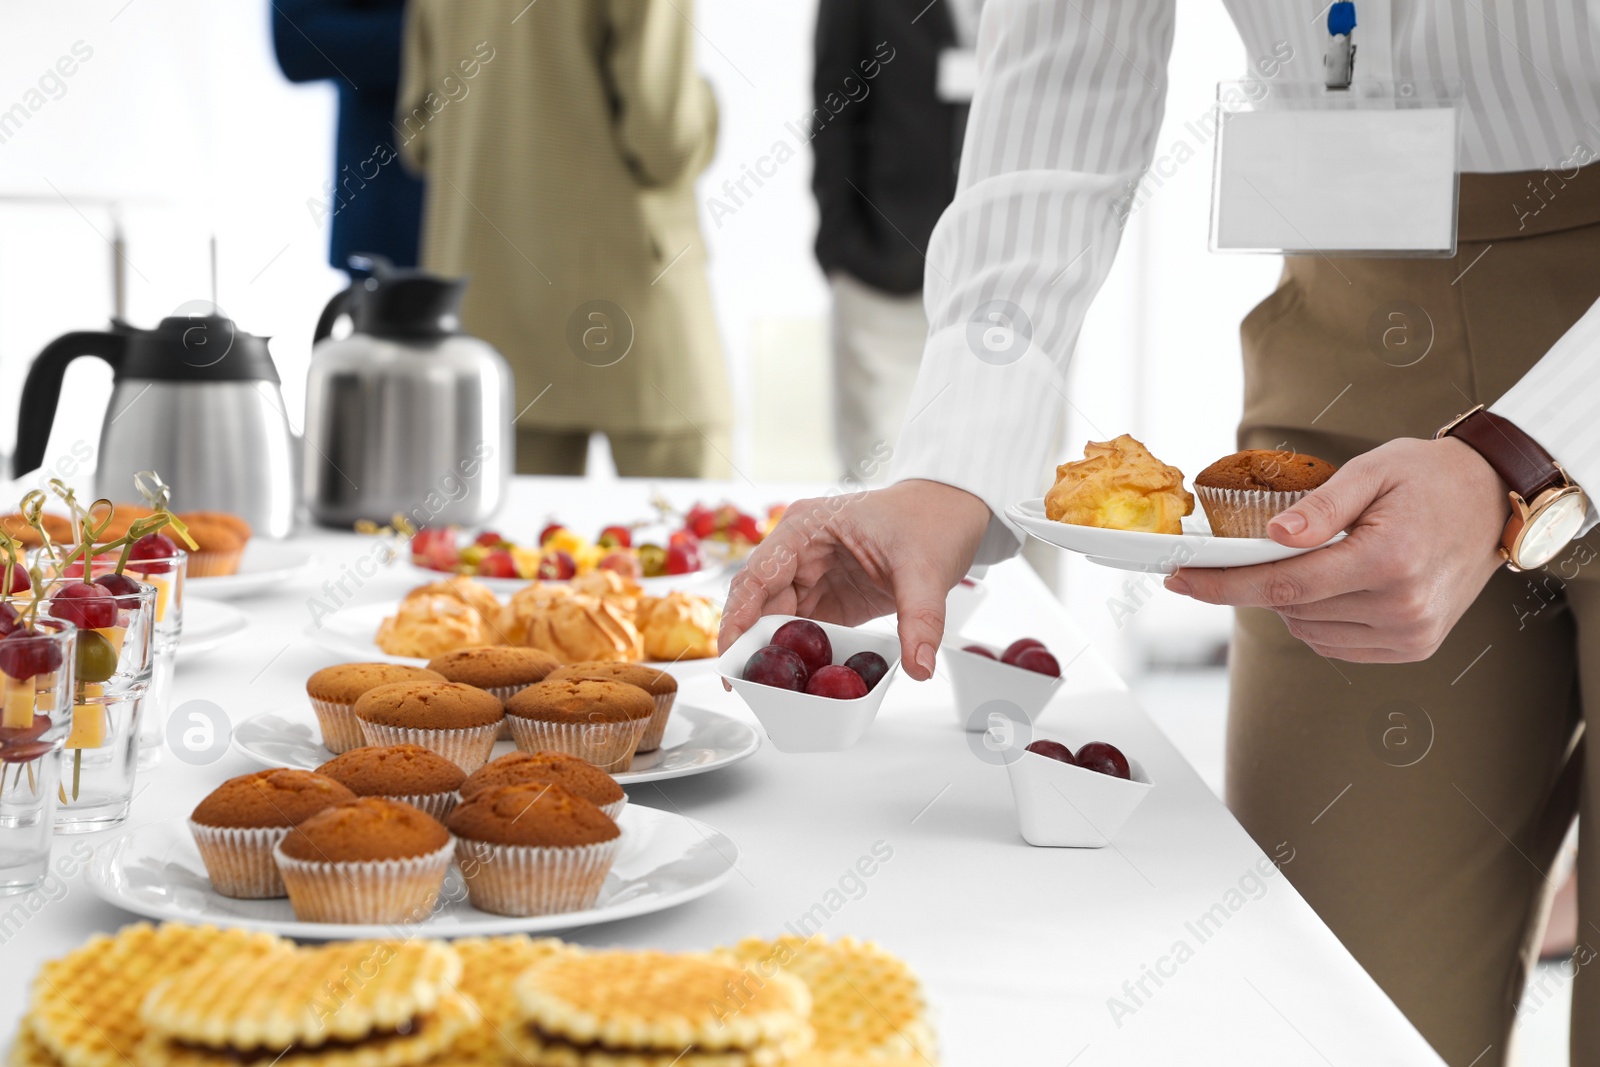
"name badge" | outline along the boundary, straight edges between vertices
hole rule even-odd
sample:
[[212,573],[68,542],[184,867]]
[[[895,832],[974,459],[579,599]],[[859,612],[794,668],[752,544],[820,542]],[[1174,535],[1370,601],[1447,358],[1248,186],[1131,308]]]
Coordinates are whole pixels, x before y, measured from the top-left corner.
[[1455,254],[1460,125],[1456,94],[1410,83],[1357,85],[1337,93],[1318,85],[1273,85],[1255,102],[1242,95],[1246,82],[1219,86],[1210,247],[1215,251],[1342,255],[1449,256]]
[[940,101],[955,104],[967,104],[971,102],[977,85],[977,57],[974,49],[952,48],[942,49],[938,59],[936,91]]

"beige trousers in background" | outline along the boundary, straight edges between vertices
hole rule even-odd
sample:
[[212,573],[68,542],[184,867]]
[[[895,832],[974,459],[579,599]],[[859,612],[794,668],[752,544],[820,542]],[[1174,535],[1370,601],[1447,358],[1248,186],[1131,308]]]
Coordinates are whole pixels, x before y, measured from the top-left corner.
[[[881,455],[880,443],[894,447],[901,429],[926,342],[927,326],[921,293],[903,296],[881,292],[838,270],[829,276],[832,293],[831,340],[833,350],[835,442],[842,474],[859,477],[860,463]],[[886,472],[887,464],[880,463],[877,468]]]
[[[1289,634],[1276,613],[1248,609],[1237,612],[1227,744],[1227,802],[1246,828],[1269,853],[1285,842],[1294,852],[1284,874],[1452,1067],[1501,1065],[1553,886],[1549,875],[1565,830],[1580,811],[1578,967],[1562,974],[1573,990],[1572,1064],[1600,1066],[1600,1061],[1600,824],[1595,785],[1584,773],[1582,724],[1600,713],[1600,535],[1599,531],[1574,544],[1542,573],[1498,572],[1434,657],[1411,665],[1361,665],[1323,659]],[[1501,396],[1600,296],[1600,168],[1598,164],[1563,180],[1546,173],[1462,176],[1459,253],[1452,259],[1287,258],[1281,285],[1242,324],[1246,398],[1238,444],[1248,448],[1291,448],[1339,463],[1395,437],[1426,437],[1459,412]],[[1531,200],[1530,180],[1545,194]]]

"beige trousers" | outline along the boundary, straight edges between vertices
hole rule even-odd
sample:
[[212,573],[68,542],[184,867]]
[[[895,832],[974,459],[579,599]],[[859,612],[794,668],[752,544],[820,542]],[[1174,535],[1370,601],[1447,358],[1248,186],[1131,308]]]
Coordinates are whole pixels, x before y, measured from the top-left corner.
[[[1573,967],[1572,1064],[1600,1066],[1600,972],[1589,966],[1600,950],[1600,815],[1595,787],[1584,775],[1582,724],[1600,711],[1600,539],[1597,530],[1539,573],[1498,572],[1437,653],[1424,663],[1364,666],[1323,659],[1288,634],[1278,615],[1261,609],[1237,612],[1227,753],[1227,802],[1250,833],[1269,851],[1286,842],[1295,856],[1283,870],[1304,897],[1451,1065],[1502,1065],[1553,883],[1549,875],[1563,835],[1580,810],[1580,934]],[[1391,438],[1423,437],[1472,404],[1493,402],[1600,297],[1600,167],[1565,180],[1539,214],[1524,219],[1530,174],[1463,176],[1459,252],[1453,259],[1288,258],[1281,284],[1242,324],[1246,396],[1240,447],[1297,449],[1340,463]]]
[[[694,430],[654,433],[606,433],[615,466],[621,477],[692,478],[724,479],[732,475],[730,433],[723,427],[707,427],[704,431]],[[517,451],[516,470],[518,474],[583,475],[586,471],[590,432],[586,431],[544,430],[519,427],[516,432]]]

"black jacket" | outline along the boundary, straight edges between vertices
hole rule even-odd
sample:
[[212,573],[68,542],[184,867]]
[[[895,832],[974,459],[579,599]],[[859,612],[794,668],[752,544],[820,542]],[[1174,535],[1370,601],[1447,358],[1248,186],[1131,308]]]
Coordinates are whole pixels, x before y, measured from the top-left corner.
[[824,272],[841,270],[869,285],[891,293],[908,294],[922,289],[928,240],[938,218],[953,198],[967,107],[940,102],[936,90],[939,53],[954,43],[954,31],[946,3],[936,0],[821,0],[816,31],[812,131],[815,166],[812,186],[821,213],[815,253]]
[[398,266],[416,265],[424,185],[401,168],[392,124],[399,76],[404,0],[274,0],[272,20],[275,50],[281,70],[295,82],[332,79],[338,90],[339,103],[334,190],[316,198],[325,205],[332,228],[329,261],[334,267],[345,269],[350,253],[361,252],[384,254]]

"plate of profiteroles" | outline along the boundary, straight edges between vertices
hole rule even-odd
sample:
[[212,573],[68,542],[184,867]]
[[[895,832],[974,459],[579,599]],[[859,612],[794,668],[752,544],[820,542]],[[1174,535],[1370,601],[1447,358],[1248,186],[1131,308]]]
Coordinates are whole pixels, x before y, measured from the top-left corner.
[[1279,561],[1324,547],[1296,548],[1279,544],[1268,536],[1268,521],[1332,477],[1334,466],[1316,457],[1284,450],[1246,450],[1219,459],[1194,478],[1194,495],[1184,488],[1182,471],[1155,458],[1142,443],[1125,433],[1110,442],[1088,442],[1083,459],[1058,465],[1052,489],[1044,496],[1007,506],[1005,515],[1036,539],[1086,556],[1091,562],[1118,569],[1170,574],[1182,567],[1239,567]]

